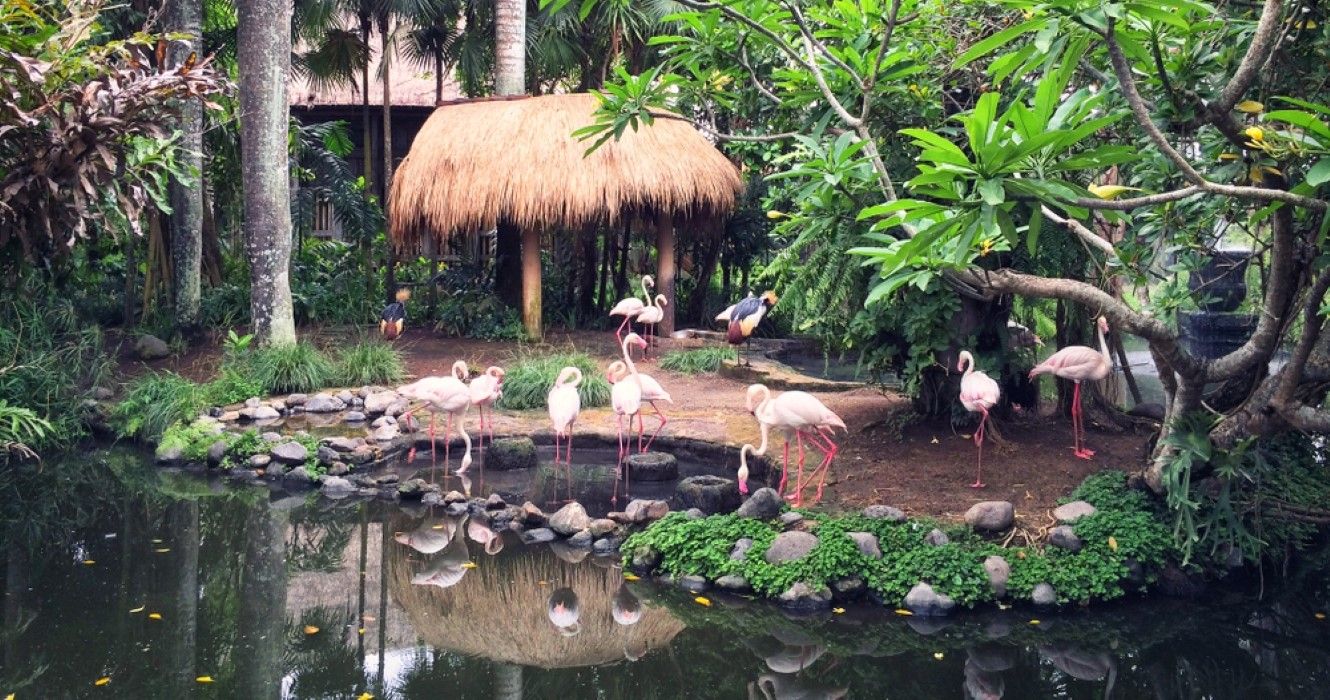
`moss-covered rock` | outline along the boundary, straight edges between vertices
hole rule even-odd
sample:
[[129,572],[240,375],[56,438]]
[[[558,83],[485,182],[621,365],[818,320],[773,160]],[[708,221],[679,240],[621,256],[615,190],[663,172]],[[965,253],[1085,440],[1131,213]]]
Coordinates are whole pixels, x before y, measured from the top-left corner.
[[486,455],[486,469],[501,471],[524,469],[534,469],[538,463],[534,441],[528,437],[496,439],[490,446]]

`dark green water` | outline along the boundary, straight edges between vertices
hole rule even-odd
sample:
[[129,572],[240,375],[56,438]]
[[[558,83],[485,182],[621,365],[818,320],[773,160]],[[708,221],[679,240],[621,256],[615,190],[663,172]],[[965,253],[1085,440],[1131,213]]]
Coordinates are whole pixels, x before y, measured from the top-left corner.
[[1261,602],[1237,596],[1205,604],[1137,600],[1101,609],[1055,614],[1016,609],[965,614],[943,623],[902,617],[872,606],[796,619],[762,603],[714,599],[710,607],[644,581],[627,581],[613,562],[547,546],[526,548],[509,538],[501,549],[475,524],[385,504],[322,501],[316,496],[278,497],[263,489],[234,490],[183,477],[163,477],[134,454],[102,452],[45,464],[41,474],[0,471],[6,518],[6,566],[0,697],[31,698],[360,698],[612,698],[1330,698],[1330,623],[1315,620],[1315,599],[1290,595]]

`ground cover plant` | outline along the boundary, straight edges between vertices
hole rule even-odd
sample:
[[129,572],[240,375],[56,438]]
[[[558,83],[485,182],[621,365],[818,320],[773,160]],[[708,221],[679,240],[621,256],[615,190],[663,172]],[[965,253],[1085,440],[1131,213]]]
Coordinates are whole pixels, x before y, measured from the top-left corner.
[[585,353],[574,351],[551,354],[531,354],[519,359],[515,365],[507,369],[503,385],[503,395],[497,405],[502,409],[521,410],[543,408],[546,404],[547,395],[562,368],[566,366],[573,366],[581,370],[584,378],[579,388],[582,408],[597,407],[609,405],[610,387],[596,363]]
[[373,339],[364,339],[339,350],[335,370],[338,383],[346,386],[379,385],[397,383],[406,376],[405,366],[400,355],[393,347],[382,341]]
[[733,348],[723,347],[710,347],[706,348],[668,352],[661,357],[659,365],[662,369],[685,374],[696,374],[717,372],[725,360],[734,361],[737,357],[737,353]]

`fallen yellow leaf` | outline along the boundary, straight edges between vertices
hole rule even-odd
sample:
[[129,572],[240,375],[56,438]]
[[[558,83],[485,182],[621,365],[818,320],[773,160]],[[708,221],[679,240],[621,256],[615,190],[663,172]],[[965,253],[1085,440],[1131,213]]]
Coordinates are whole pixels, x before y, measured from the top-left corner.
[[95,686],[103,686],[107,685],[111,682],[111,678],[107,675],[96,680],[94,683]]
[[1036,619],[1031,619],[1029,622],[1030,625],[1038,625],[1040,624],[1040,620]]
[[196,677],[196,682],[203,684],[213,683],[214,679],[208,675],[205,675]]
[[9,694],[5,696],[5,700],[15,700],[16,695],[13,693],[9,693]]
[[711,601],[703,596],[698,596],[694,599],[697,604],[707,607],[711,606]]
[[469,561],[462,564],[460,568],[467,569],[475,569],[478,565],[474,562]]
[[129,612],[132,614],[142,612],[146,607],[146,605],[142,605],[138,607],[130,610]]
[[364,635],[366,631],[364,627],[360,627],[358,630],[358,634],[360,635]]
[[787,217],[787,214],[778,210],[771,210],[766,213],[766,215],[769,220],[777,220],[782,219]]
[[437,530],[441,530],[445,527],[444,526],[443,524],[439,524],[432,526],[432,529]]
[[1324,621],[1327,618],[1326,613],[1322,612],[1317,612],[1314,615],[1315,619]]
[[942,652],[934,652],[933,657],[937,660],[942,660],[944,657],[944,653]]
[[93,565],[96,563],[95,560],[89,559],[87,559],[82,562],[85,565]]
[[312,635],[316,634],[320,631],[319,627],[312,625],[307,625],[303,627],[304,634],[308,635]]
[[899,608],[894,611],[897,615],[908,616],[913,616],[914,613],[907,609]]
[[162,620],[163,618],[162,613],[153,612],[148,615],[148,618],[154,620]]
[[1264,106],[1261,102],[1252,100],[1246,100],[1236,104],[1234,109],[1249,114],[1257,114],[1263,111]]
[[363,692],[360,696],[358,696],[357,700],[373,700],[373,695],[367,692]]
[[1118,185],[1104,185],[1092,184],[1087,189],[1097,197],[1106,200],[1113,200],[1125,193],[1131,191],[1139,191],[1140,188]]
[[630,572],[623,573],[623,579],[626,581],[632,582],[640,580],[640,577]]
[[161,547],[154,550],[157,553],[166,553],[170,551],[170,547]]
[[1110,550],[1115,552],[1118,551],[1118,543],[1114,536],[1109,536],[1107,542]]
[[839,607],[835,607],[831,609],[834,614],[842,614],[846,612],[847,611],[843,608]]

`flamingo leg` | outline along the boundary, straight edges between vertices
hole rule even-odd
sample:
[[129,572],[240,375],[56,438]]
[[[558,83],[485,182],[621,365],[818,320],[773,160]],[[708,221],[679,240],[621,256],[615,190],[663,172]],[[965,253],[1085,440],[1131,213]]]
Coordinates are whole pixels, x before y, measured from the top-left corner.
[[437,447],[435,441],[435,414],[431,411],[430,425],[429,430],[429,435],[431,446],[432,466],[437,460]]
[[985,430],[985,425],[988,419],[988,411],[985,409],[981,411],[981,417],[979,425],[974,434],[974,440],[978,448],[978,456],[976,481],[970,485],[973,488],[982,488],[985,486],[982,481],[982,453]]
[[453,415],[452,413],[448,413],[445,440],[445,463],[450,462],[450,444]]
[[646,450],[643,445],[644,423],[644,417],[639,408],[639,411],[637,415],[638,421],[638,453],[644,453]]
[[648,402],[655,411],[660,421],[652,436],[648,439],[645,447],[642,451],[644,452],[650,449],[652,444],[662,429],[668,421],[665,415],[653,401]]
[[1085,447],[1083,410],[1081,400],[1081,387],[1080,382],[1076,382],[1074,391],[1073,404],[1073,429],[1075,438],[1074,455],[1079,458],[1089,460],[1094,456],[1095,452]]
[[618,328],[615,333],[616,339],[621,346],[622,343],[622,333],[625,327],[629,324],[631,320],[631,316],[625,315],[624,320]]
[[783,465],[781,477],[778,488],[778,492],[783,495],[786,489],[789,463],[789,445],[788,434],[783,449]]
[[805,486],[803,479],[805,456],[803,445],[804,433],[800,430],[795,431],[798,453],[798,468],[795,485],[794,493],[787,496],[797,507],[802,504],[802,491]]
[[809,433],[809,442],[824,453],[823,459],[819,466],[810,475],[809,484],[818,476],[818,472],[821,472],[817,490],[813,500],[814,505],[822,498],[825,483],[829,470],[829,466],[840,448],[827,436],[820,433]]
[[[623,467],[623,461],[626,454],[626,447],[624,438],[623,423],[623,414],[616,414],[616,427],[618,435],[618,444],[619,448],[618,457],[618,464],[615,471],[615,478],[611,501],[613,504],[617,505],[617,487],[620,476],[620,471]],[[631,416],[630,418],[630,430],[631,428]]]

